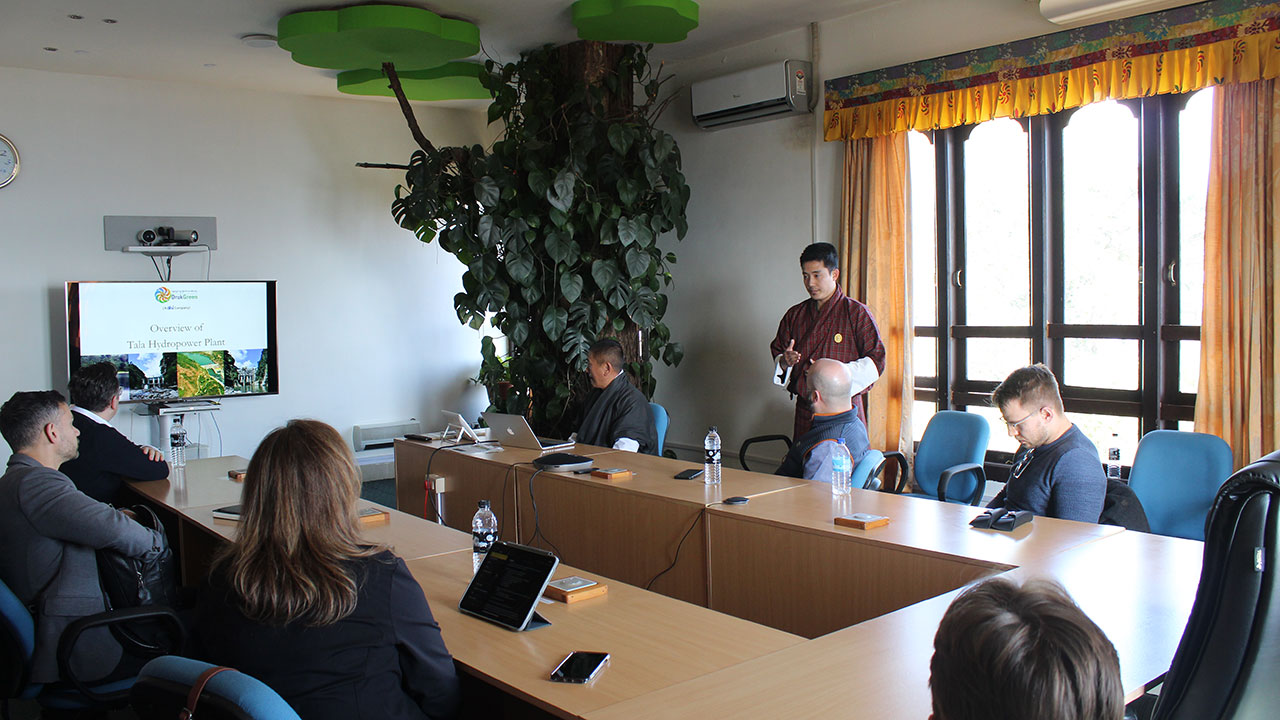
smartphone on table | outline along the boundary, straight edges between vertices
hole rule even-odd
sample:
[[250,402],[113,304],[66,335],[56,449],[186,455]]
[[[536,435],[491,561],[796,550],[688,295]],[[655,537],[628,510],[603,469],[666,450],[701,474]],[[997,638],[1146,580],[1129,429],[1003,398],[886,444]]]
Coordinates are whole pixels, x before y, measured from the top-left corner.
[[704,468],[690,468],[677,473],[674,477],[677,479],[683,479],[685,480],[694,479],[702,475],[704,471]]
[[567,656],[552,672],[550,676],[551,681],[582,684],[592,681],[609,661],[610,657],[609,653],[602,652],[574,651]]

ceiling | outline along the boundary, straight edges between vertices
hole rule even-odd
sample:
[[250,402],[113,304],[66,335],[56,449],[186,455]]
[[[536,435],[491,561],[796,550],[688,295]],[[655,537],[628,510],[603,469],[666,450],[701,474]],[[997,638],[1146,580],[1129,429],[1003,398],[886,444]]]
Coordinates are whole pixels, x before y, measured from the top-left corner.
[[[248,33],[275,33],[278,18],[293,11],[339,7],[352,4],[301,3],[289,0],[0,0],[0,66],[59,72],[214,85],[278,92],[337,97],[335,73],[294,64],[287,53],[277,47],[251,48],[239,40]],[[654,47],[654,57],[677,61],[705,55],[818,22],[908,0],[700,0],[700,25],[681,43]],[[519,52],[546,43],[565,43],[576,39],[570,13],[571,0],[432,0],[395,3],[427,8],[443,16],[468,20],[479,25],[483,55],[504,61],[516,60]],[[465,106],[478,101],[456,101]]]

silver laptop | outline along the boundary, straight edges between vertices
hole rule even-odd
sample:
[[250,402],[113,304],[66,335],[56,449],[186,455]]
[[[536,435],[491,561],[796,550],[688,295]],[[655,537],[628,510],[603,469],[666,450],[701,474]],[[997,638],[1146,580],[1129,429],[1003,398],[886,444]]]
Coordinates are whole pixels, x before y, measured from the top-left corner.
[[569,449],[574,446],[574,442],[556,439],[542,438],[535,435],[523,416],[485,411],[482,415],[490,429],[489,440],[495,440],[505,445],[523,448],[545,451]]

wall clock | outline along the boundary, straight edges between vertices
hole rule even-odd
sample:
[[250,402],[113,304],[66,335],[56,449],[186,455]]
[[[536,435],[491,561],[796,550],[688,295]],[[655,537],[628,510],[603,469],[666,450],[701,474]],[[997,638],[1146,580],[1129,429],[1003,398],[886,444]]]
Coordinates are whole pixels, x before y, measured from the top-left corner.
[[20,164],[19,154],[15,146],[6,136],[0,134],[0,189],[14,180],[18,173]]

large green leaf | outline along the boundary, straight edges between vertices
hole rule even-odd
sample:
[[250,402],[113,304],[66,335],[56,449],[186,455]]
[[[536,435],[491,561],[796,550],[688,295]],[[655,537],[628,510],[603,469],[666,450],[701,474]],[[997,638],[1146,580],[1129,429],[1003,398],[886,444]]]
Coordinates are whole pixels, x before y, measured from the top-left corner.
[[650,254],[646,251],[638,247],[632,247],[625,253],[625,259],[628,275],[633,278],[641,277],[647,274],[650,266],[651,260]]
[[554,341],[559,339],[564,332],[568,322],[568,312],[563,308],[555,307],[549,309],[544,313],[542,321],[542,327],[548,338]]
[[535,278],[535,264],[531,253],[508,252],[505,259],[508,272],[514,281],[523,286],[530,286]]
[[601,259],[592,263],[592,276],[595,281],[597,287],[601,290],[606,292],[614,288],[618,283],[621,274],[615,262],[608,260]]
[[583,281],[582,277],[575,273],[566,270],[561,273],[560,278],[561,295],[567,302],[572,303],[578,300],[582,292],[583,286]]
[[624,247],[628,247],[637,241],[637,227],[632,218],[626,217],[622,217],[617,222],[617,234],[618,240]]
[[558,173],[551,189],[546,192],[547,199],[553,207],[563,212],[568,212],[573,203],[575,192],[574,193],[575,176],[566,168]]
[[492,177],[486,176],[477,180],[475,184],[475,198],[482,204],[487,207],[492,207],[497,205],[500,193],[499,187]]
[[667,159],[675,145],[674,139],[670,134],[660,131],[655,130],[654,135],[653,154],[656,161],[660,164]]
[[548,255],[555,263],[562,264],[571,262],[574,244],[563,232],[553,230],[547,233],[544,242],[544,247]]

